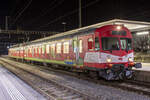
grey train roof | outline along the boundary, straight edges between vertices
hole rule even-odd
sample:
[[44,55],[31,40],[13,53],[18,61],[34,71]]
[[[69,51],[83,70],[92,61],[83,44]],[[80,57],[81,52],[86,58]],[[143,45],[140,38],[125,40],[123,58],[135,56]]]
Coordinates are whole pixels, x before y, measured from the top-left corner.
[[[128,20],[114,19],[112,20],[103,22],[91,25],[76,29],[60,33],[59,33],[55,35],[49,36],[45,38],[38,39],[27,43],[27,44],[31,44],[40,42],[53,39],[59,37],[63,37],[68,35],[72,35],[80,32],[87,31],[93,29],[97,29],[95,28],[101,27],[105,25],[110,25],[115,24],[124,25],[126,27],[132,32],[147,30],[149,30],[150,28],[150,22],[134,21]],[[14,46],[15,47],[18,45]]]

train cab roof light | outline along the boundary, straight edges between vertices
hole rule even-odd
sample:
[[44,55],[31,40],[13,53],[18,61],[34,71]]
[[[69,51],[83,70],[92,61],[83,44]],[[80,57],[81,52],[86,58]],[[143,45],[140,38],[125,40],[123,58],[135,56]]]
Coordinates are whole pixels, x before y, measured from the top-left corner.
[[148,31],[144,31],[142,32],[138,32],[135,34],[140,35],[146,35],[150,33]]
[[119,25],[120,26],[115,27],[118,29],[116,30],[119,30],[123,27]]

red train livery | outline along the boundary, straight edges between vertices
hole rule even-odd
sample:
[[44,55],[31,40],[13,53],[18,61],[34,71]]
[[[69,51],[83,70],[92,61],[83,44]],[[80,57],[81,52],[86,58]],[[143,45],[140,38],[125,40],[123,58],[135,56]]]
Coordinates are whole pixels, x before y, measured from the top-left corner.
[[99,28],[83,29],[70,31],[52,36],[37,40],[29,42],[30,43],[22,44],[17,46],[13,46],[13,47],[9,49],[9,56],[14,58],[28,60],[41,62],[48,63],[52,63],[64,65],[68,65],[68,67],[79,68],[77,69],[85,70],[91,72],[96,72],[99,76],[104,78],[108,80],[115,80],[127,78],[129,78],[133,75],[132,67],[137,67],[135,68],[141,67],[141,63],[136,63],[136,65],[133,61],[134,55],[133,56],[132,40],[132,36],[130,32],[127,28],[122,25],[106,25]]

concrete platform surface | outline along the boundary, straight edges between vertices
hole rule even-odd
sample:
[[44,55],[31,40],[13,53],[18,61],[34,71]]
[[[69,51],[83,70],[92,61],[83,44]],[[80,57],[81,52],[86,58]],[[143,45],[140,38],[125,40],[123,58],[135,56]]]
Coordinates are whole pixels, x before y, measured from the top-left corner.
[[135,76],[134,79],[138,81],[149,82],[150,82],[150,63],[142,63],[142,68],[135,69],[134,67],[135,72]]
[[23,82],[23,81],[13,74],[6,69],[4,68],[0,65],[0,100],[46,100],[43,96],[30,87],[30,86]]

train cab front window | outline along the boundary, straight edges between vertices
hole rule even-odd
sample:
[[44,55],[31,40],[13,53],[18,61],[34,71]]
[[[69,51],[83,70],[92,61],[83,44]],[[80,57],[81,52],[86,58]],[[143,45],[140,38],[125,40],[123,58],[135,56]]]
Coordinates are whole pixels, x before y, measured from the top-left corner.
[[112,37],[106,37],[102,38],[102,49],[105,50],[119,50],[120,49],[119,45],[119,41],[118,38]]
[[128,38],[120,38],[121,48],[123,50],[131,50],[132,48],[132,40]]
[[126,39],[120,39],[121,47],[122,50],[126,50],[127,48],[127,43]]
[[127,46],[128,50],[132,50],[132,39],[127,39]]
[[97,36],[95,39],[95,51],[101,50],[100,49],[99,38]]

